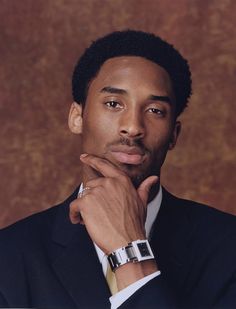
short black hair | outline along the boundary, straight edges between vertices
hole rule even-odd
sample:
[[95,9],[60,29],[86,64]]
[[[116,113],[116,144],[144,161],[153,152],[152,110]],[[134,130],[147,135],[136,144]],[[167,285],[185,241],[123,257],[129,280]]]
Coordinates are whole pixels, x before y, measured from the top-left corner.
[[140,31],[130,30],[113,32],[93,42],[85,51],[76,65],[73,73],[72,82],[72,93],[74,101],[80,104],[85,104],[86,99],[89,86],[93,78],[95,78],[104,62],[110,58],[122,56],[137,56],[145,58],[163,67],[168,73],[171,79],[176,99],[176,116],[179,116],[187,105],[191,92],[191,74],[187,60],[183,58],[181,54],[170,44],[159,37],[153,34]]

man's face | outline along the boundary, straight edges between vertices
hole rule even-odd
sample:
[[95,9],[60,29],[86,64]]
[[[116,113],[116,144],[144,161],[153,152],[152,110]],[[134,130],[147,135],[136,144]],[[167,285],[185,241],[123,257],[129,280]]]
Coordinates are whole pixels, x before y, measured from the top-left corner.
[[107,159],[124,172],[131,178],[136,188],[147,176],[160,174],[160,169],[164,161],[167,151],[173,147],[177,138],[178,132],[178,125],[175,121],[175,101],[171,81],[167,72],[160,66],[142,57],[125,56],[108,59],[102,66],[99,72],[90,84],[85,106],[83,111],[82,152],[92,154]]

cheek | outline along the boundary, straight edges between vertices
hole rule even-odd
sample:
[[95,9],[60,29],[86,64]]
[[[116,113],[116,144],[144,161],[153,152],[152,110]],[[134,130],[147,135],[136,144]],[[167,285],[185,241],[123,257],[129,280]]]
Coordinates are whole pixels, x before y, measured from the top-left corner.
[[107,145],[106,144],[114,140],[116,126],[113,120],[112,122],[111,119],[106,117],[103,117],[103,115],[96,115],[94,114],[89,116],[89,117],[85,115],[83,121],[83,127],[82,144],[87,147],[89,146],[89,150],[92,147],[96,146],[96,148],[103,148]]
[[97,136],[102,135],[100,136],[105,136],[110,133],[110,132],[115,131],[116,126],[114,122],[111,118],[107,117],[105,117],[102,115],[94,115],[94,116],[87,119],[87,121],[85,121],[84,129],[92,136],[98,135]]
[[146,141],[146,143],[147,147],[151,150],[153,154],[157,154],[156,153],[168,150],[169,144],[171,137],[171,132],[170,128],[165,128],[161,127],[155,128],[152,127],[150,131],[149,130],[148,138]]

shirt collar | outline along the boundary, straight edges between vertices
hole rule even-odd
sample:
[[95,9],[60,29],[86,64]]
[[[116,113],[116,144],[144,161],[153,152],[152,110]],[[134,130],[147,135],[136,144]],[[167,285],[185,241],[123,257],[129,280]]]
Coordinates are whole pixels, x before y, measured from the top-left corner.
[[147,206],[147,215],[145,225],[146,236],[149,240],[150,236],[152,227],[155,220],[159,211],[161,205],[163,193],[162,192],[162,188],[160,184],[159,190],[157,194],[154,198]]

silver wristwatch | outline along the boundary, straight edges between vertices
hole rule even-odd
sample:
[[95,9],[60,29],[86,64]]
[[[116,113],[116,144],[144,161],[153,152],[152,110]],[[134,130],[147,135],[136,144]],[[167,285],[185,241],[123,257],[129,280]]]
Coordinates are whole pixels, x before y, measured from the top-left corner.
[[148,240],[137,240],[130,243],[126,246],[120,248],[109,254],[107,258],[113,272],[119,267],[127,263],[132,262],[140,262],[145,260],[154,259],[154,256],[149,243]]

